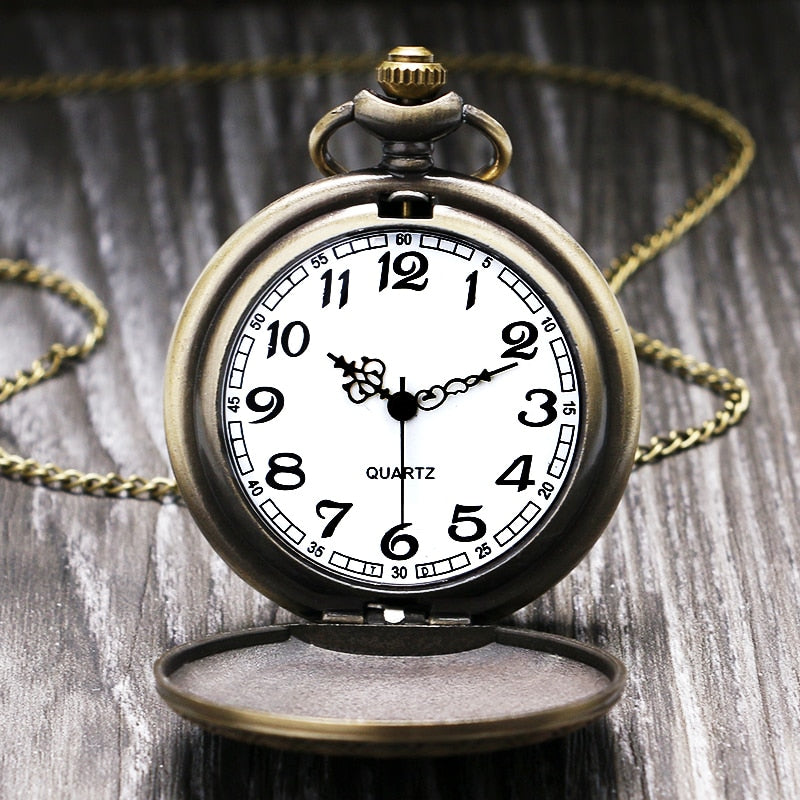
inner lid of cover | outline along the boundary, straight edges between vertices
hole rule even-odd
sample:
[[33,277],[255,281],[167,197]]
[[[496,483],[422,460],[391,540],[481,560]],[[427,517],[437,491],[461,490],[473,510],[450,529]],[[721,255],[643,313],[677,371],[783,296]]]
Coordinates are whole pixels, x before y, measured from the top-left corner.
[[486,627],[435,628],[430,626],[290,625],[220,636],[182,647],[165,654],[156,665],[159,692],[176,711],[210,729],[239,738],[282,747],[332,753],[353,752],[376,755],[433,754],[493,749],[536,741],[574,729],[605,713],[619,696],[626,675],[623,665],[611,655],[568,639],[518,629]]

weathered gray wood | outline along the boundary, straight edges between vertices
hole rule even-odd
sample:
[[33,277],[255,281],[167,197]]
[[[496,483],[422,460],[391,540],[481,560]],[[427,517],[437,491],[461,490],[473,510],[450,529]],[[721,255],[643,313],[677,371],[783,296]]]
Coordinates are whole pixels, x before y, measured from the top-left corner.
[[[723,208],[627,287],[621,299],[632,324],[748,377],[754,408],[744,425],[716,443],[636,472],[613,524],[586,560],[553,591],[516,615],[515,622],[602,644],[627,662],[631,679],[623,701],[606,721],[547,745],[466,759],[359,761],[274,752],[209,736],[174,716],[155,695],[150,664],[166,647],[204,634],[288,618],[228,572],[179,506],[91,499],[0,481],[0,797],[520,798],[524,797],[717,798],[791,797],[800,794],[800,576],[798,478],[800,330],[800,85],[797,79],[799,4],[648,4],[605,3],[407,4],[397,13],[372,4],[278,4],[259,7],[94,14],[33,12],[0,20],[0,73],[21,74],[300,52],[378,50],[409,40],[460,53],[514,48],[546,60],[573,61],[641,72],[698,92],[730,108],[751,127],[761,150],[749,181]],[[351,76],[240,83],[20,104],[0,107],[0,255],[29,257],[86,282],[102,296],[113,316],[108,341],[91,361],[0,409],[2,443],[67,466],[151,473],[168,471],[160,411],[163,362],[171,329],[188,288],[218,244],[241,222],[272,199],[316,176],[305,155],[305,134],[318,117],[372,78]],[[460,92],[507,124],[517,151],[506,185],[544,208],[576,235],[601,265],[663,219],[721,161],[723,148],[683,120],[639,104],[530,82],[452,77]],[[0,366],[7,374],[40,353],[52,339],[79,334],[79,315],[25,288],[0,289]],[[651,369],[643,369],[646,432],[703,419],[716,401]],[[482,155],[473,141],[450,149],[447,158],[478,162]],[[360,145],[341,141],[342,157],[356,164]]]

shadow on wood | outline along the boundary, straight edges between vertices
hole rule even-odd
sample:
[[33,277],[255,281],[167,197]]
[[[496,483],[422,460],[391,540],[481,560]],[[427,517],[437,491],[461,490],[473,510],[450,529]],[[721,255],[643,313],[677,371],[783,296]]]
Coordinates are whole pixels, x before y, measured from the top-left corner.
[[174,787],[177,796],[210,799],[220,798],[274,798],[278,800],[359,800],[363,798],[431,798],[480,798],[484,800],[510,800],[540,796],[597,800],[615,796],[615,737],[605,719],[570,735],[533,746],[493,753],[456,757],[408,759],[365,759],[327,756],[275,750],[243,743],[193,729],[189,735],[178,734],[173,751],[176,764],[166,766],[169,774],[185,776],[185,785]]

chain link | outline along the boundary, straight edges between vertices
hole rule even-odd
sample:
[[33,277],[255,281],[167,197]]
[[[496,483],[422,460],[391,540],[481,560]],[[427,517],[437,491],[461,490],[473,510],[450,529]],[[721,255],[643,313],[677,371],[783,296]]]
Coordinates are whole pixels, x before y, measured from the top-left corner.
[[[613,260],[604,273],[614,294],[640,269],[701,222],[712,210],[725,200],[745,176],[755,155],[755,145],[749,131],[732,114],[703,98],[670,85],[630,73],[609,71],[575,65],[543,64],[521,54],[488,53],[476,56],[451,56],[440,59],[454,72],[513,77],[540,77],[557,82],[619,93],[658,104],[690,117],[726,140],[729,151],[726,163],[667,219],[662,227],[633,244],[629,250]],[[151,66],[133,70],[109,70],[78,74],[47,74],[26,78],[0,79],[0,101],[21,102],[76,94],[154,89],[180,84],[218,82],[253,77],[290,78],[302,75],[321,75],[365,72],[373,68],[381,56],[362,54],[353,56],[320,55],[169,66]],[[635,465],[648,464],[708,441],[738,423],[749,408],[750,395],[746,382],[725,369],[714,367],[643,333],[632,331],[637,357],[723,398],[724,406],[701,424],[655,436],[638,446]],[[0,279],[42,287],[83,310],[91,320],[92,327],[82,341],[68,346],[56,342],[28,368],[0,382],[0,402],[58,374],[65,365],[88,356],[105,335],[108,315],[100,300],[86,287],[26,261],[0,260]],[[0,474],[69,491],[115,497],[136,497],[162,501],[179,499],[179,491],[173,479],[80,472],[9,453],[0,446]]]

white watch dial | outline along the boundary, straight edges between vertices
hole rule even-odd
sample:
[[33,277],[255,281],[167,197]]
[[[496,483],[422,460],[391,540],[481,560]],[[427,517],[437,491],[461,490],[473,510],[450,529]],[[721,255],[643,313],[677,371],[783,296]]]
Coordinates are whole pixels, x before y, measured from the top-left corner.
[[248,307],[233,335],[224,360],[219,400],[222,438],[236,483],[269,534],[313,567],[364,585],[398,588],[432,585],[458,579],[505,558],[536,533],[567,481],[576,455],[583,412],[580,380],[570,335],[558,313],[527,273],[474,241],[436,229],[399,224],[358,231],[333,239],[281,270]]

